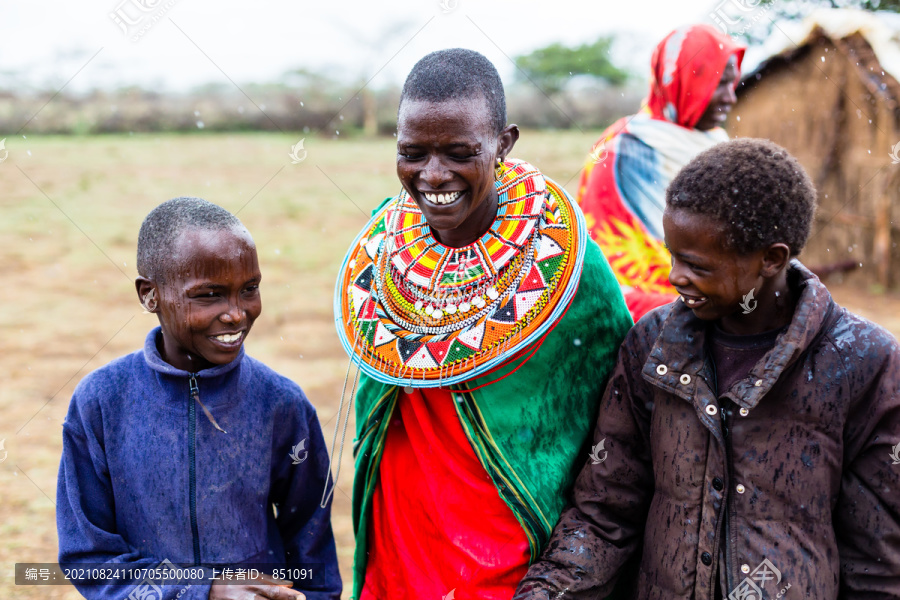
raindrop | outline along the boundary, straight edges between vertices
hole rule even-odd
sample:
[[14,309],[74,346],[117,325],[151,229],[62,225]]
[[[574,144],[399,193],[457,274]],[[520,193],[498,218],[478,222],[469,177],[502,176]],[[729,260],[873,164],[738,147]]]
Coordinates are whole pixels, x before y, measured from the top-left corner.
[[825,63],[823,62],[825,62],[825,58],[823,55],[821,58],[821,62]]
[[336,135],[339,135],[340,134],[338,129],[337,131],[336,129]]
[[302,100],[300,103],[301,108],[302,107],[304,106],[304,102]]
[[203,129],[205,126],[203,121],[202,120],[198,120],[196,123],[197,128],[199,129]]
[[339,121],[340,119],[341,121],[345,119],[344,118],[343,115],[340,115],[339,117]]
[[24,134],[23,137],[22,135],[23,139],[27,139],[27,138]]
[[195,110],[194,113],[194,115],[199,117],[200,116],[200,112],[197,110]]
[[30,150],[27,150],[26,152],[28,156],[32,156],[32,154]]

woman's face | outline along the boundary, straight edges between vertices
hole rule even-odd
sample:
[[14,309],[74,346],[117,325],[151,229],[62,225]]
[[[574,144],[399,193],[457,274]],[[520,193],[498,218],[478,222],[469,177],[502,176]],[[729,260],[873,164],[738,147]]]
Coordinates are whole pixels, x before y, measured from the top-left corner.
[[398,122],[397,173],[402,185],[417,204],[440,242],[451,247],[462,247],[475,241],[488,230],[496,217],[498,197],[494,184],[497,159],[505,159],[518,137],[518,128],[510,124],[498,136],[493,132],[488,104],[481,95],[468,98],[459,98],[438,102],[419,100],[401,100]]
[[723,125],[731,109],[736,102],[735,84],[739,76],[736,56],[732,55],[728,61],[718,85],[714,91],[709,103],[695,126],[697,130],[706,131]]

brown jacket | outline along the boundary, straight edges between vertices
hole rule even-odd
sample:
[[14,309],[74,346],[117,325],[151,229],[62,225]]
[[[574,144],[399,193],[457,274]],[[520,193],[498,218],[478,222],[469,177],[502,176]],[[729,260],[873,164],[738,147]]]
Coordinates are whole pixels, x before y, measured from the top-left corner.
[[900,599],[900,456],[900,405],[900,345],[883,329],[837,306],[820,280],[794,260],[788,282],[802,294],[789,327],[747,377],[717,397],[714,370],[705,350],[705,324],[680,302],[659,308],[638,322],[622,344],[617,365],[604,396],[594,436],[594,450],[575,483],[574,504],[564,512],[541,559],[531,566],[514,599],[599,598],[608,594],[630,558],[639,559],[639,568],[621,581],[637,599],[713,598],[722,555],[720,580],[724,598]]

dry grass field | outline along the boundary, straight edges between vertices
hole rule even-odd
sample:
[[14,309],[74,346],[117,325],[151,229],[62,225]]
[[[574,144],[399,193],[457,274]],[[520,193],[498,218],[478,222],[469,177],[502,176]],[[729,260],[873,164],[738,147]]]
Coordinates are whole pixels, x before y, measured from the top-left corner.
[[[90,137],[7,138],[8,159],[0,164],[0,271],[3,275],[0,308],[0,354],[4,373],[0,390],[0,436],[7,454],[0,454],[0,599],[64,599],[81,597],[69,586],[35,587],[14,585],[13,572],[15,562],[55,562],[57,550],[54,503],[62,424],[74,386],[85,374],[118,356],[139,348],[156,318],[142,313],[133,288],[136,236],[143,216],[159,202],[180,195],[200,196],[238,213],[257,241],[262,272],[263,312],[247,342],[248,352],[301,384],[318,410],[327,440],[331,440],[347,360],[335,336],[332,312],[333,281],[344,251],[375,205],[399,189],[394,170],[394,142],[391,138],[335,140],[306,137],[306,160],[293,165],[287,153],[300,138],[277,134],[197,134]],[[514,154],[535,163],[548,175],[574,191],[583,156],[599,132],[524,132]],[[350,516],[352,453],[348,439],[333,510],[339,557],[348,587],[353,541]],[[900,334],[900,301],[896,297],[860,295],[859,290],[835,287],[838,300]]]

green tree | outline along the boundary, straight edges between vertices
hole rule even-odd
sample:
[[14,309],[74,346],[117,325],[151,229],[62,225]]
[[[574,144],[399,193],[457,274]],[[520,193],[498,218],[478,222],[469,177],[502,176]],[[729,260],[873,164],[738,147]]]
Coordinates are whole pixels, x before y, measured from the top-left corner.
[[610,49],[614,41],[612,37],[602,37],[593,43],[571,48],[556,43],[515,58],[515,63],[519,70],[519,78],[530,80],[541,88],[547,94],[558,94],[573,76],[585,75],[617,85],[624,83],[629,78],[629,73],[613,64],[609,57]]
[[816,9],[827,8],[849,8],[870,11],[884,11],[900,13],[900,0],[724,0],[718,4],[717,12],[710,13],[712,17],[721,16],[722,10],[734,17],[742,17],[749,22],[748,9],[755,8],[759,11],[764,11],[764,18],[754,19],[753,24],[742,27],[736,34],[751,44],[761,44],[772,32],[778,20],[800,20]]

